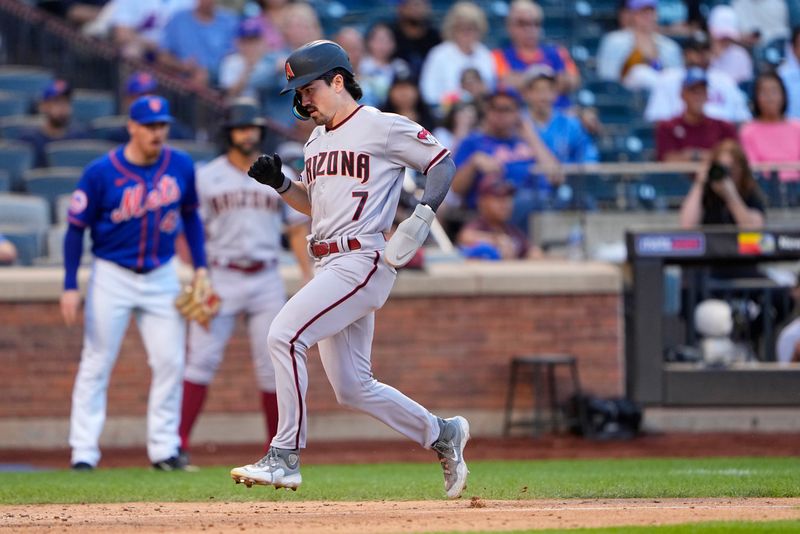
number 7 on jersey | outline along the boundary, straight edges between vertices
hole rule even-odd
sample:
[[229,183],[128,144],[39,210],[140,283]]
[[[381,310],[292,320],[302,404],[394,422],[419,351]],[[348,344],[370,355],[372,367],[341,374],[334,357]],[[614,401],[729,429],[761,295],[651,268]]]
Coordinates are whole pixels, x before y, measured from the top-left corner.
[[354,221],[358,221],[362,213],[369,194],[368,191],[356,191],[352,192],[352,198],[358,198],[359,200],[358,204],[354,213],[352,220]]

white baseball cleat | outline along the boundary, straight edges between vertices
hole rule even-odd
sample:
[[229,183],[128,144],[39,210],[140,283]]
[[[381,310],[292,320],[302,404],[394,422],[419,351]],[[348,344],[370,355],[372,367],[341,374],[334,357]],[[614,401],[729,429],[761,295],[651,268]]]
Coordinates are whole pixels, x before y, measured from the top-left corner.
[[276,488],[286,488],[295,490],[303,483],[299,468],[299,454],[297,450],[280,449],[270,446],[268,453],[256,463],[232,469],[230,473],[232,478],[237,484],[244,483],[248,488],[254,485],[270,485]]
[[440,419],[440,436],[432,446],[436,452],[444,472],[444,485],[447,497],[452,499],[459,498],[466,487],[467,478],[469,471],[463,457],[463,452],[467,442],[470,438],[468,421],[463,417],[457,416],[449,419]]

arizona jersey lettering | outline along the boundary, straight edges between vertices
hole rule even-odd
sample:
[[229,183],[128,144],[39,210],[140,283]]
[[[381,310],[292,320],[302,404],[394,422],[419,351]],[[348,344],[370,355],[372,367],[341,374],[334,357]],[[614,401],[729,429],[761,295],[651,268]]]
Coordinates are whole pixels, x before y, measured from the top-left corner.
[[[268,261],[278,259],[281,249],[281,233],[284,227],[306,222],[309,218],[285,204],[274,189],[260,184],[231,164],[226,155],[221,155],[197,170],[197,190],[200,201],[200,214],[206,230],[206,249],[209,257],[216,260],[235,260],[244,259]],[[296,177],[288,167],[283,170],[291,179]]]
[[381,112],[374,107],[360,106],[346,119],[330,130],[323,125],[315,128],[304,148],[305,165],[300,179],[307,186],[312,208],[312,232],[317,239],[328,239],[340,236],[352,236],[389,231],[394,218],[406,166],[424,174],[449,153],[429,132],[416,123],[400,115]]

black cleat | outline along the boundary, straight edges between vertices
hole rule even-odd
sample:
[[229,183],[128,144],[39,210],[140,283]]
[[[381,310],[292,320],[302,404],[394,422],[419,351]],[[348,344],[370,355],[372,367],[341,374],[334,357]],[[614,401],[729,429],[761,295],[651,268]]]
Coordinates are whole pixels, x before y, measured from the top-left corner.
[[94,470],[94,466],[86,462],[77,462],[71,465],[71,470],[77,472],[89,472]]

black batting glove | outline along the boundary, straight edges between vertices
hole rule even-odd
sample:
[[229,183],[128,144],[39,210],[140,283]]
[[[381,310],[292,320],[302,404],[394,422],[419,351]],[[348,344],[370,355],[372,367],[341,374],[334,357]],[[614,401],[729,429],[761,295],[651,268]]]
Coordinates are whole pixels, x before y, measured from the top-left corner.
[[279,155],[276,153],[271,156],[264,154],[259,157],[252,165],[248,171],[248,175],[260,183],[274,188],[277,190],[284,189],[288,180],[281,170],[282,163]]

